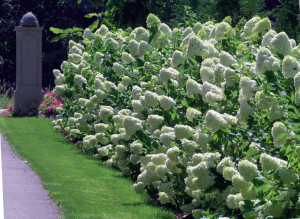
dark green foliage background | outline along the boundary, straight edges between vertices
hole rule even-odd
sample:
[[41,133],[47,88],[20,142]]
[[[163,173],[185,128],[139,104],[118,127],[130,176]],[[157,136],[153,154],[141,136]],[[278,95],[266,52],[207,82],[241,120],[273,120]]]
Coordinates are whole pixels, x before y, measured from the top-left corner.
[[64,29],[76,27],[85,28],[92,24],[96,17],[88,18],[83,17],[87,14],[92,13],[102,13],[99,17],[100,22],[114,29],[130,27],[145,26],[146,17],[150,13],[156,14],[160,19],[171,27],[182,26],[188,26],[197,21],[205,22],[212,19],[220,21],[227,16],[231,16],[234,26],[242,17],[248,20],[255,15],[268,16],[273,21],[274,29],[279,32],[284,31],[299,43],[300,41],[300,25],[299,2],[296,0],[218,0],[214,1],[208,0],[32,0],[28,1],[16,0],[0,0],[0,81],[4,79],[12,84],[15,82],[15,33],[14,28],[19,25],[20,20],[27,11],[32,11],[38,18],[40,25],[44,27],[43,40],[43,87],[54,86],[54,77],[52,73],[53,69],[58,68],[62,61],[67,59],[67,41],[69,38],[55,42],[51,42],[56,35],[49,30],[52,27]]
[[43,36],[43,86],[46,87],[54,84],[54,77],[52,73],[52,68],[58,68],[62,60],[67,58],[66,49],[68,45],[63,42],[51,43],[51,40],[56,36],[48,29],[52,26],[57,26],[61,28],[68,28],[74,26],[86,26],[90,23],[89,19],[84,18],[85,15],[94,9],[89,1],[85,1],[79,6],[75,0],[31,0],[27,1],[17,0],[0,0],[0,77],[0,81],[4,79],[12,84],[15,82],[16,48],[16,37],[15,26],[20,26],[20,21],[23,15],[30,11],[36,16],[39,22],[39,25],[44,27]]

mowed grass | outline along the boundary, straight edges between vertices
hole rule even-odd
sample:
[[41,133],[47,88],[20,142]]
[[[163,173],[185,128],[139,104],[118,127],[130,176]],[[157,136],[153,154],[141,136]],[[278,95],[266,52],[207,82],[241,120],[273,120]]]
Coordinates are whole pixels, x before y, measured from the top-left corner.
[[132,219],[136,218],[140,219],[151,218],[174,218],[173,214],[162,208],[155,206],[151,203],[146,195],[140,195],[135,193],[132,187],[133,183],[128,179],[123,178],[120,172],[110,168],[103,166],[101,162],[93,159],[76,148],[74,144],[70,143],[60,134],[54,131],[50,120],[38,118],[0,118],[0,131],[5,137],[16,152],[22,159],[27,161],[43,182],[44,188],[48,190],[51,198],[56,202],[61,209],[65,218],[104,218],[124,219],[128,218]]

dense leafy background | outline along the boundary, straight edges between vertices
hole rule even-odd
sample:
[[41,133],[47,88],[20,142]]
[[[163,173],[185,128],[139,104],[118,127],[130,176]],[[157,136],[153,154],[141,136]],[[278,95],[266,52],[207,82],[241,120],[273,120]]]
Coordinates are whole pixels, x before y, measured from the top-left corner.
[[44,27],[43,38],[43,86],[53,85],[53,75],[49,73],[54,67],[58,67],[60,60],[66,59],[66,45],[63,41],[55,43],[51,43],[51,40],[56,36],[48,29],[52,26],[57,26],[64,29],[75,26],[87,26],[91,21],[83,16],[94,9],[88,1],[83,1],[84,4],[78,5],[74,0],[66,0],[62,1],[58,0],[45,0],[41,1],[37,0],[30,1],[12,0],[1,0],[0,15],[0,79],[14,83],[15,81],[16,43],[15,36],[16,38],[15,26],[20,26],[20,21],[23,15],[30,11],[35,14],[39,22],[39,25]]
[[213,1],[207,0],[143,0],[47,0],[38,1],[36,0],[26,2],[19,0],[1,0],[0,17],[0,80],[5,79],[12,84],[15,80],[15,26],[19,25],[20,20],[27,11],[32,11],[38,18],[40,25],[44,26],[43,43],[43,87],[53,86],[53,77],[51,72],[53,68],[58,68],[62,60],[66,59],[66,54],[67,46],[66,41],[51,42],[55,36],[48,28],[53,27],[64,29],[76,27],[84,28],[92,24],[95,18],[90,19],[83,17],[87,14],[94,13],[101,13],[100,22],[105,24],[111,28],[145,26],[146,17],[150,12],[158,15],[159,18],[173,28],[178,25],[187,26],[192,22],[196,20],[204,22],[211,18],[220,21],[227,16],[231,16],[234,25],[244,16],[248,21],[253,15],[268,15],[275,25],[275,30],[285,31],[289,36],[299,42],[299,8],[298,1],[294,0],[220,0]]

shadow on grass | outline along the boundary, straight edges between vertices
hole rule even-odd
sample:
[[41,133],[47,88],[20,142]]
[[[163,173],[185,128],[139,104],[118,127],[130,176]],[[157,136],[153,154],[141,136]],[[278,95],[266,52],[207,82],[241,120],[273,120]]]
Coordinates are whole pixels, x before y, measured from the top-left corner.
[[140,203],[129,203],[131,204],[127,203],[124,203],[121,205],[126,206],[142,206],[142,205],[146,206],[146,204],[142,203],[138,202]]

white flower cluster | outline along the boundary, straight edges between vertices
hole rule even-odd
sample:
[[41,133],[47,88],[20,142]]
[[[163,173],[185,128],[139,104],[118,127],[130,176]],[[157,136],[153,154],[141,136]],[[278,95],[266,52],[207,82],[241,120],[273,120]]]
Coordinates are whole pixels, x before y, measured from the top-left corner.
[[252,181],[253,178],[258,176],[258,169],[256,165],[247,160],[241,160],[238,165],[238,169],[240,173],[244,178],[244,179],[248,181]]
[[192,137],[195,131],[193,128],[187,125],[175,125],[174,129],[176,138],[178,139],[182,139],[184,138],[189,139],[187,138]]
[[65,85],[57,85],[54,90],[54,93],[58,95],[62,95],[66,90],[67,86]]
[[228,67],[232,65],[236,65],[238,64],[236,60],[233,57],[233,56],[228,53],[224,51],[222,51],[220,55],[220,63],[225,66]]
[[198,83],[194,80],[192,79],[188,79],[188,81],[186,83],[187,96],[190,97],[194,96],[195,95],[201,94],[202,90],[202,85]]
[[300,71],[295,75],[294,79],[295,93],[295,104],[298,106],[300,106]]
[[101,105],[100,108],[99,113],[101,120],[104,120],[102,121],[107,122],[109,118],[113,116],[114,112],[113,113],[113,108],[109,106],[107,106]]
[[192,157],[194,155],[195,151],[198,147],[197,143],[194,141],[189,140],[185,139],[183,139],[181,140],[183,149],[189,157]]
[[[214,37],[217,41],[227,36],[230,36],[232,31],[231,32],[232,28],[228,23],[224,22],[219,22],[221,23],[216,24],[213,31],[214,31]],[[211,32],[211,36],[213,35]]]
[[202,131],[201,130],[197,130],[194,135],[193,138],[194,141],[198,144],[199,144],[203,152],[205,152],[209,151],[210,147],[209,143],[212,139],[212,136],[211,135],[202,133]]
[[212,43],[206,40],[207,41],[203,41],[198,37],[194,35],[190,35],[188,39],[188,45],[186,53],[188,57],[201,56],[204,58],[217,57],[217,58],[219,57],[219,53]]
[[138,130],[142,130],[143,127],[142,124],[141,120],[138,119],[131,116],[127,116],[124,118],[123,125],[126,131],[126,135],[129,136],[131,136],[135,134]]
[[247,123],[247,119],[255,113],[254,108],[250,105],[249,105],[247,101],[243,100],[241,100],[240,103],[240,107],[237,114],[237,119],[238,117],[239,122],[243,123]]
[[168,97],[164,95],[163,95],[159,97],[160,106],[165,110],[167,110],[165,111],[169,110],[176,105],[176,103],[174,99],[170,97]]
[[173,142],[175,138],[175,133],[173,128],[167,127],[163,127],[161,130],[161,132],[159,138],[162,144],[167,147],[171,147],[173,144]]
[[206,127],[212,130],[213,131],[217,131],[222,128],[229,128],[231,125],[235,125],[237,122],[237,118],[234,116],[233,116],[226,114],[221,114],[213,110],[209,110],[206,114],[205,119]]
[[240,75],[239,74],[235,72],[235,70],[228,67],[229,68],[226,68],[224,75],[225,79],[225,83],[226,87],[232,87],[235,83],[239,83],[240,77]]
[[161,124],[163,123],[164,119],[164,117],[157,115],[149,115],[147,119],[147,123],[148,121],[150,125],[152,130],[154,130],[158,129]]
[[258,22],[261,20],[260,17],[256,16],[254,17],[248,21],[246,23],[244,26],[244,31],[241,36],[243,38],[249,37],[253,32],[253,30]]
[[184,58],[183,53],[177,50],[175,52],[174,50],[174,54],[173,52],[171,63],[172,67],[177,68],[179,66],[184,64]]
[[94,147],[95,147],[95,146],[97,142],[96,136],[92,135],[88,135],[84,137],[83,141],[83,145],[86,149],[90,149]]
[[135,28],[132,32],[131,34],[136,41],[139,42],[144,41],[148,41],[149,33],[149,31],[142,27],[137,27],[139,28]]
[[274,142],[275,147],[277,147],[277,148],[284,145],[286,143],[288,136],[288,132],[284,124],[280,122],[275,122],[273,125],[271,132]]
[[240,80],[240,85],[241,89],[240,91],[240,95],[239,99],[242,100],[248,100],[252,97],[254,96],[254,92],[257,90],[256,85],[257,85],[255,80],[251,80],[249,77],[243,76],[242,76]]
[[202,114],[201,112],[191,107],[188,107],[187,111],[186,112],[186,117],[188,120],[188,121],[192,122],[194,119],[195,118]]
[[117,76],[119,76],[123,74],[127,74],[127,69],[126,71],[125,67],[118,63],[114,63],[113,66],[114,71]]
[[59,70],[55,69],[54,68],[53,73],[55,77],[55,85],[63,85],[65,80],[65,78],[64,74],[62,74]]
[[253,33],[260,34],[262,36],[269,31],[271,27],[271,23],[269,19],[270,18],[264,18],[262,19],[256,23],[252,31]]
[[263,74],[264,73],[267,71],[278,71],[280,68],[280,63],[279,59],[275,58],[274,56],[268,48],[262,47],[261,47],[257,55],[256,60],[256,64],[255,68],[256,72]]
[[262,153],[260,156],[260,161],[263,170],[268,171],[277,170],[282,168],[287,167],[287,162],[281,159],[274,157],[271,156],[265,153]]
[[131,56],[132,55],[126,52],[123,52],[121,58],[122,62],[126,64],[129,64],[133,62],[134,60],[135,59]]
[[207,58],[202,62],[200,70],[200,75],[203,82],[205,82],[205,81],[210,83],[214,83],[214,70],[215,64],[213,59],[209,58]]
[[79,87],[83,86],[82,85],[87,83],[86,77],[85,79],[83,76],[76,74],[74,78],[74,83]]
[[213,185],[214,183],[214,178],[208,169],[216,166],[216,161],[219,159],[220,155],[219,153],[204,153],[202,154],[194,154],[192,157],[192,162],[190,166],[187,166],[187,170],[188,176],[185,180],[186,188],[188,194],[194,198],[199,198],[198,196],[199,192],[203,189],[207,189]]
[[139,44],[136,40],[132,39],[129,41],[129,48],[130,52],[133,57],[138,56],[139,50]]
[[203,84],[202,89],[202,91],[203,101],[211,105],[214,105],[220,101],[224,99],[223,93],[222,89],[221,89],[215,85],[209,83],[205,81]]
[[297,73],[300,72],[300,62],[295,59],[294,57],[290,56],[285,56],[285,58],[283,60],[282,68],[282,72],[284,76],[286,79],[290,78],[294,78]]
[[161,24],[161,22],[159,18],[153,14],[150,13],[147,18],[147,22],[146,20],[147,26],[148,28],[155,27],[153,28],[157,27],[156,28],[160,26]]
[[216,66],[215,64],[214,73],[214,80],[213,80],[215,84],[222,84],[220,83],[224,82],[225,76],[225,72],[227,68],[221,64],[219,62]]
[[179,72],[175,69],[171,67],[167,68],[168,69],[163,68],[161,69],[159,75],[159,81],[164,84],[167,84],[169,80],[173,79],[177,79],[179,74]]
[[138,51],[138,55],[139,57],[143,57],[146,53],[147,52],[151,52],[152,50],[151,44],[150,46],[146,41],[141,41],[139,44]]
[[289,55],[291,53],[291,49],[292,49],[291,43],[288,37],[285,32],[281,32],[274,36],[274,37],[271,42],[271,44],[279,54],[285,55]]
[[144,107],[149,108],[149,107],[154,108],[158,105],[159,100],[159,96],[155,93],[150,91],[146,91],[144,95],[140,97],[141,102]]

